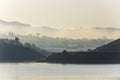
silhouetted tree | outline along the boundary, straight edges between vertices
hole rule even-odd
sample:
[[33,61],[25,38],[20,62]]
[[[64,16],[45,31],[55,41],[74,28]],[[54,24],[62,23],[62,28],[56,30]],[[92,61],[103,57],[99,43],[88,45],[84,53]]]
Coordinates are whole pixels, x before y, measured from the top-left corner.
[[31,44],[29,43],[25,43],[24,46],[27,47],[31,47]]
[[91,52],[93,50],[89,49],[88,48],[88,52]]
[[8,35],[13,36],[15,34],[13,32],[9,32]]
[[68,53],[67,50],[63,50],[62,54],[63,52],[63,55],[66,55]]
[[17,37],[15,37],[15,45],[18,45],[19,43],[19,38]]

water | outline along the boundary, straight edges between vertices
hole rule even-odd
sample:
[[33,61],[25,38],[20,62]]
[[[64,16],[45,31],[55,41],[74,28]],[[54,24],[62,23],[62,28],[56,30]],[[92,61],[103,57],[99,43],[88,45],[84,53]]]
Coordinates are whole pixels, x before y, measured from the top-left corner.
[[120,80],[120,66],[119,64],[115,65],[81,65],[65,64],[67,65],[60,64],[56,64],[40,63],[0,63],[0,80]]

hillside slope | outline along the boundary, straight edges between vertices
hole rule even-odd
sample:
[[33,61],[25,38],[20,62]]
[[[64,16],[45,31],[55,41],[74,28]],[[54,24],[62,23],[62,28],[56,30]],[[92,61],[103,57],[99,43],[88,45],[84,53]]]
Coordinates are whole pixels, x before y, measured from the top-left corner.
[[120,52],[120,39],[118,39],[112,42],[97,48],[92,51],[97,52]]
[[32,62],[39,60],[40,60],[46,56],[43,55],[39,52],[38,52],[34,49],[24,46],[23,45],[19,43],[15,44],[15,41],[13,40],[9,40],[5,39],[7,40],[0,40],[0,62],[29,62],[34,61]]

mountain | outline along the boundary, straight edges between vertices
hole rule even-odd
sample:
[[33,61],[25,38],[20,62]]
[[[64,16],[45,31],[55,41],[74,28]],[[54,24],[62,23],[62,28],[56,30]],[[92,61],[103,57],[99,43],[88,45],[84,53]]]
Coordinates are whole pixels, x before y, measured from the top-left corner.
[[97,52],[120,52],[120,39],[118,39],[112,42],[97,48],[92,51]]
[[0,25],[3,26],[17,26],[21,27],[19,26],[24,27],[30,27],[32,25],[28,24],[25,24],[17,21],[7,22],[9,21],[0,20]]
[[21,43],[20,43],[18,38],[14,39],[16,40],[1,39],[0,40],[0,62],[34,62],[38,60],[40,60],[44,58],[46,57],[43,55],[38,51],[36,49],[25,46]]

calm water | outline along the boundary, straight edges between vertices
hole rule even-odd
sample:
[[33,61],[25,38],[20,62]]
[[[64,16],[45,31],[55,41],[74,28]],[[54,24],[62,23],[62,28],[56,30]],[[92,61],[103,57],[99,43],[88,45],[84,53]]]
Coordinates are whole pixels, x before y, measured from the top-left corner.
[[1,63],[0,66],[0,80],[120,80],[120,65],[75,65],[69,64],[65,65],[59,64],[55,64],[39,63]]

